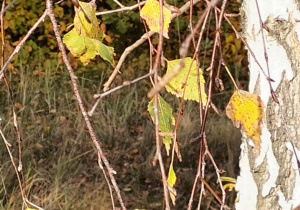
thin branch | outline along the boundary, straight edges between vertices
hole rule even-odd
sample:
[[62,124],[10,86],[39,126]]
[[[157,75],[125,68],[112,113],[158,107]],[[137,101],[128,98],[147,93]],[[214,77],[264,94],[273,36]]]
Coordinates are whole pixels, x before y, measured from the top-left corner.
[[122,8],[124,7],[123,3],[122,5],[118,0],[112,0]]
[[110,177],[111,182],[115,190],[118,199],[122,209],[125,210],[126,208],[122,199],[120,191],[115,180],[114,175],[116,173],[111,167],[106,157],[103,152],[98,139],[95,133],[84,106],[83,103],[79,90],[75,74],[73,69],[67,57],[66,51],[59,33],[59,28],[54,15],[52,4],[52,0],[47,0],[46,3],[47,11],[46,9],[47,14],[50,18],[53,28],[54,33],[60,50],[62,54],[63,61],[65,64],[69,73],[71,80],[75,96],[80,109],[86,124],[88,131],[97,150],[98,154],[98,161],[100,166],[102,161],[103,162],[107,169]]
[[[216,169],[216,173],[219,180],[220,174],[219,176],[219,171],[213,159],[208,150],[204,130],[206,122],[208,111],[209,106],[211,102],[212,88],[212,84],[213,70],[217,45],[220,49],[221,45],[220,36],[220,30],[222,19],[227,1],[225,0],[222,5],[221,13],[218,18],[216,11],[215,16],[217,25],[216,28],[217,28],[216,33],[214,40],[214,44],[213,51],[209,68],[210,72],[208,90],[207,103],[206,103],[204,115],[202,115],[202,108],[201,103],[199,104],[200,114],[200,125],[201,129],[200,133],[201,139],[199,147],[199,160],[197,169],[197,173],[195,177],[192,191],[189,202],[188,209],[190,210],[192,207],[192,203],[194,195],[196,188],[196,184],[201,176],[201,191],[199,196],[199,200],[197,209],[200,209],[200,205],[204,191],[204,187],[203,184],[205,184],[204,177],[204,169],[205,165],[204,158],[206,154],[208,154]],[[222,205],[221,208],[222,210],[224,208],[225,196],[226,195],[222,185],[220,185],[222,192],[222,201],[217,195],[216,197]],[[213,6],[217,11],[217,7],[215,7],[216,1],[208,2],[207,0],[208,5]],[[199,97],[201,98],[201,90],[199,81],[198,82]],[[210,188],[208,189],[215,195],[214,191]],[[203,154],[203,146],[205,146],[205,151]],[[198,46],[195,50],[196,51],[198,50]],[[199,71],[196,74],[199,75]],[[198,75],[198,80],[200,79]],[[198,44],[199,46],[199,41]]]
[[101,94],[95,94],[94,97],[96,99],[100,99],[108,95],[117,90],[121,89],[126,86],[129,86],[142,80],[154,74],[152,73],[154,72],[151,72],[147,74],[135,79],[131,81],[127,81],[123,82],[123,84],[108,91]]
[[148,34],[146,33],[138,40],[132,45],[126,48],[122,55],[121,56],[116,67],[115,68],[113,72],[106,83],[104,85],[103,91],[105,92],[109,90],[109,86],[110,86],[112,82],[119,72],[120,69],[128,54],[143,43],[145,41],[148,39],[148,35],[150,37],[157,32],[151,31]]
[[45,210],[43,208],[31,202],[26,198],[25,200],[26,202],[27,203],[35,208],[37,208],[39,210]]
[[[6,2],[6,0],[4,0],[2,4],[0,17],[1,25],[1,40],[2,44],[1,53],[1,67],[5,66],[4,65],[5,53],[5,38],[4,21],[4,9]],[[0,72],[0,80],[1,82],[1,78],[5,75],[3,73],[1,74]]]
[[12,60],[13,58],[20,50],[29,37],[42,22],[44,22],[45,18],[47,15],[47,11],[45,10],[43,14],[35,23],[16,47],[12,54],[10,56],[7,60],[4,65],[1,69],[0,74],[0,81],[2,80],[3,74],[8,65]]
[[[220,31],[222,20],[224,15],[225,7],[227,0],[224,0],[221,7],[221,11],[219,17],[217,15],[217,7],[214,7],[215,11],[216,19],[216,28],[217,28],[214,40],[214,44],[213,51],[209,68],[210,72],[209,78],[208,91],[207,102],[205,108],[202,125],[201,126],[201,130],[200,134],[204,134],[205,127],[208,113],[208,109],[211,102],[212,90],[213,77],[214,69],[214,64],[215,60],[216,50],[217,47],[221,48]],[[220,187],[222,192],[222,203],[221,210],[223,209],[223,206],[225,202],[226,195],[223,187],[221,183]],[[205,134],[202,139],[204,143],[205,149],[205,153],[209,155],[211,154],[209,152],[208,149]],[[219,176],[219,171],[216,166],[212,157],[210,156],[211,160],[213,163],[216,170],[216,173],[219,180],[220,174]],[[216,3],[216,1],[213,2]]]
[[[197,172],[194,181],[193,187],[191,193],[190,200],[189,198],[188,210],[190,210],[192,207],[193,200],[197,184],[200,177],[204,178],[204,172],[205,166],[204,161],[203,148],[203,144],[202,137],[199,146],[199,157],[198,161]],[[199,110],[200,126],[201,128],[203,121],[203,108],[202,97],[200,80],[200,74],[198,64],[197,66],[197,82],[199,97]],[[204,31],[210,12],[207,12],[207,14],[202,25],[202,29],[201,29],[197,45],[193,56],[193,60],[195,60],[195,58],[198,58],[198,53],[200,48],[200,46]],[[202,195],[204,188],[203,183],[201,183],[201,191],[199,199],[199,203],[201,203]],[[198,63],[198,59],[197,60],[197,65]],[[200,137],[202,136],[201,134]],[[201,175],[202,172],[202,177]]]
[[[222,184],[222,179],[221,181],[220,175],[221,171],[220,170],[217,166],[211,154],[208,149],[207,141],[205,135],[203,139],[205,149],[205,153],[210,159],[215,169],[217,177],[220,187],[220,188],[222,192],[222,199],[221,201],[214,191],[211,189],[209,189],[211,193],[215,196],[220,203],[221,205],[221,210],[224,209],[222,208],[228,209],[228,206],[225,205],[225,199],[226,194],[224,188]],[[201,181],[203,181],[202,179]]]
[[26,195],[22,186],[21,178],[19,174],[18,170],[13,158],[12,154],[10,150],[11,145],[6,139],[1,129],[0,130],[0,134],[3,140],[9,155],[10,159],[10,160],[12,164],[18,180],[18,182],[20,189],[22,197],[23,200],[26,205],[27,205],[26,200]]
[[[203,151],[203,140],[201,140],[200,144],[200,148],[202,149],[200,153],[199,153],[201,156],[200,160],[203,161],[198,165],[202,167],[201,170],[201,175],[200,173],[198,177],[204,179],[205,175],[205,153]],[[197,210],[200,210],[202,200],[202,196],[205,195],[206,195],[205,188],[204,189],[204,184],[205,183],[201,182],[201,187],[199,197],[198,205]],[[192,206],[192,203],[191,204]]]
[[0,16],[5,13],[8,9],[11,9],[9,8],[14,6],[14,4],[19,0],[13,0],[12,2],[7,5],[4,9],[5,10],[1,10],[0,12]]
[[[17,115],[15,109],[15,102],[12,90],[10,86],[9,82],[5,76],[5,75],[4,71],[0,76],[4,78],[4,80],[9,92],[9,96],[11,108],[13,116],[13,124],[17,135],[18,149],[18,154],[19,158],[18,165],[18,172],[16,173],[20,173],[22,180],[22,186],[21,192],[22,196],[25,196],[26,196],[26,184],[22,163],[22,157],[21,142],[21,138],[20,131],[17,120]],[[5,39],[4,20],[4,7],[6,3],[6,0],[4,0],[2,4],[1,15],[0,17],[1,21],[1,37],[2,43],[1,62],[1,67],[5,66],[4,65],[5,49]],[[23,200],[26,198],[27,197],[24,197]]]
[[[116,209],[115,206],[113,195],[112,188],[110,184],[109,183],[108,176],[107,178],[106,172],[103,167],[101,163],[101,161],[98,162],[99,166],[99,167],[102,171],[104,175],[104,177],[106,181],[108,184],[108,186],[111,198],[112,205],[112,209],[114,210]],[[100,155],[99,153],[98,155]]]
[[[114,13],[120,12],[129,11],[133,10],[139,7],[139,4],[135,4],[135,5],[123,7],[119,9],[106,11],[102,12],[97,12],[96,15],[97,16],[109,14]],[[145,1],[141,2],[140,1],[140,5],[143,5],[147,2]]]
[[264,53],[266,64],[268,76],[267,80],[268,80],[269,85],[272,97],[274,101],[278,104],[279,104],[278,98],[274,90],[273,89],[270,79],[270,71],[268,59],[268,54],[267,52],[265,39],[264,32],[264,26],[262,20],[260,11],[259,6],[257,0],[255,0],[257,8],[260,24],[262,39],[264,51]]
[[116,91],[121,89],[126,86],[129,86],[142,80],[154,74],[151,72],[147,74],[135,79],[131,81],[127,81],[123,82],[123,84],[105,92],[101,94],[94,94],[94,98],[97,99],[97,100],[90,111],[88,112],[89,116],[92,116],[94,114],[95,110],[99,103],[101,99]]
[[[152,162],[154,166],[156,162],[156,160],[158,160],[160,168],[162,178],[163,186],[164,198],[166,207],[165,208],[166,210],[170,210],[169,193],[167,179],[165,172],[164,166],[161,153],[161,142],[159,132],[159,120],[158,99],[158,95],[157,93],[154,97],[154,105],[155,123],[155,127],[156,147],[156,153]],[[164,20],[163,11],[163,0],[159,0],[160,10],[160,27],[159,40],[158,44],[156,57],[155,62],[153,68],[154,76],[153,78],[155,87],[158,83],[158,70],[161,58],[163,47],[163,38],[164,40],[163,33]]]
[[[268,81],[271,82],[273,81],[265,72],[257,59],[254,53],[251,49],[247,42],[236,29],[231,22],[227,16],[228,15],[224,15],[224,19],[226,20],[233,30],[234,31],[237,38],[240,38],[243,43],[247,48],[250,54],[254,60],[257,64],[263,74]],[[220,11],[217,7],[217,11],[220,12]],[[271,92],[272,94],[272,89]]]

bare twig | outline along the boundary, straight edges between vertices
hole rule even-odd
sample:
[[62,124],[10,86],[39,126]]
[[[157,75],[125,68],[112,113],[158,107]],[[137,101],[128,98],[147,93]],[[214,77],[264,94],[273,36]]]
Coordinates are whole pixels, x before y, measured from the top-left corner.
[[118,0],[112,0],[122,8],[124,7],[123,3],[122,5]]
[[[201,170],[201,173],[200,175],[197,171],[197,175],[199,180],[200,176],[203,180],[205,176],[205,153],[203,151],[203,140],[201,140],[200,145],[201,151],[198,153],[201,155],[199,159],[202,161],[197,165],[201,167],[201,169],[200,168],[199,172],[200,173],[200,171]],[[204,186],[204,184],[205,183],[201,182],[201,187],[199,196],[199,200],[198,203],[197,210],[200,210],[202,200],[202,196],[206,194]],[[190,210],[191,206],[192,208],[192,203],[189,203],[190,208],[188,209]]]
[[[1,40],[2,44],[1,53],[1,67],[5,66],[4,65],[5,53],[5,39],[4,22],[4,9],[6,2],[6,0],[4,0],[2,4],[1,12],[0,16],[1,26]],[[5,77],[4,76],[4,73],[0,73],[0,80],[1,82],[1,78]]]
[[[155,123],[155,127],[156,147],[156,153],[153,159],[153,166],[154,164],[155,166],[156,160],[158,160],[160,168],[162,179],[163,184],[163,188],[165,203],[166,206],[165,209],[168,210],[170,209],[169,197],[169,193],[167,179],[165,172],[164,166],[161,154],[161,142],[159,134],[159,120],[158,99],[158,95],[157,93],[154,97],[154,105]],[[160,10],[160,27],[159,40],[158,44],[156,57],[155,62],[153,69],[154,75],[154,85],[156,86],[158,83],[158,70],[162,53],[163,47],[163,28],[164,24],[163,7],[163,0],[159,0]]]
[[[0,75],[1,76],[4,72],[8,65],[12,60],[13,58],[20,50],[29,37],[35,30],[39,25],[40,24],[44,21],[47,14],[47,12],[46,10],[43,14],[35,23],[16,47],[12,54],[10,56],[6,61],[3,67],[1,68]],[[0,81],[1,81],[1,77],[0,77]]]
[[106,172],[103,167],[100,161],[98,161],[99,167],[102,171],[104,175],[104,177],[106,181],[108,184],[108,186],[111,198],[112,205],[112,209],[114,210],[116,209],[115,206],[113,195],[113,193],[111,185],[109,184],[109,180],[106,174]]
[[113,186],[120,204],[123,210],[127,209],[126,208],[122,199],[120,191],[115,180],[114,175],[116,173],[111,167],[106,157],[103,152],[99,142],[98,138],[97,138],[93,128],[88,116],[87,112],[84,107],[82,99],[79,93],[78,85],[76,79],[76,75],[75,77],[74,71],[67,57],[66,51],[59,33],[59,28],[54,15],[53,10],[52,4],[52,0],[47,0],[46,7],[47,5],[47,11],[46,9],[47,14],[50,18],[53,28],[54,33],[58,43],[59,48],[62,54],[63,61],[65,64],[69,73],[73,87],[74,93],[80,109],[82,113],[86,125],[89,133],[97,150],[98,154],[98,161],[99,163],[103,162],[107,169],[110,177],[110,180]]
[[[219,185],[222,192],[222,201],[211,188],[209,189],[212,194],[214,195],[221,205],[221,210],[224,208],[226,209],[228,208],[225,204],[225,199],[226,194],[224,188],[222,184],[222,181],[220,177],[220,173],[221,173],[214,160],[210,152],[209,151],[206,139],[205,135],[203,139],[204,141],[205,153],[210,159],[215,169]],[[207,185],[206,186],[207,188]]]
[[14,168],[18,181],[18,182],[20,189],[22,197],[23,200],[27,207],[26,199],[26,195],[24,190],[22,186],[22,183],[21,178],[19,174],[18,170],[13,158],[12,154],[10,150],[11,145],[6,139],[1,129],[0,130],[0,134],[4,142],[10,158],[10,160]]
[[[18,169],[17,173],[20,173],[21,176],[18,178],[22,177],[22,181],[21,192],[23,199],[24,200],[25,200],[26,192],[26,183],[23,170],[22,161],[21,139],[21,137],[20,132],[17,120],[17,115],[16,113],[14,104],[15,104],[12,90],[10,86],[9,82],[5,76],[5,75],[4,71],[1,75],[0,73],[0,78],[3,77],[9,92],[9,98],[10,100],[13,117],[13,125],[14,125],[17,136],[18,148],[19,161],[18,162]],[[4,20],[4,12],[1,12],[1,17],[0,15],[1,23],[1,37],[2,43],[1,62],[1,67],[5,66],[4,65],[5,51],[5,39]],[[1,11],[4,11],[4,7],[6,3],[6,0],[4,0],[2,4],[2,8]]]
[[148,39],[148,35],[150,37],[157,32],[152,31],[147,34],[146,32],[139,40],[138,40],[132,45],[126,48],[122,55],[121,56],[116,67],[115,68],[113,72],[106,83],[104,85],[104,91],[105,93],[108,89],[109,91],[109,87],[114,79],[117,75],[122,65],[125,60],[125,59],[130,52],[139,46],[145,41]]
[[[253,58],[254,60],[257,64],[263,74],[267,80],[271,82],[272,80],[272,79],[268,77],[268,76],[263,69],[256,57],[254,53],[251,49],[247,42],[236,29],[233,25],[229,19],[226,15],[224,15],[224,19],[226,20],[233,30],[234,31],[237,38],[240,38],[243,43],[247,48],[250,54]],[[217,11],[220,12],[220,11],[217,7]]]
[[[213,69],[214,65],[216,50],[218,46],[221,52],[220,30],[222,19],[224,14],[225,6],[227,2],[226,0],[223,2],[221,11],[219,17],[215,11],[216,22],[217,24],[216,29],[217,27],[216,34],[214,40],[214,44],[212,56],[210,65],[208,69],[210,70],[209,83],[207,101],[205,108],[204,116],[202,113],[202,108],[201,103],[199,103],[200,115],[200,125],[201,129],[200,134],[201,138],[199,150],[199,160],[198,164],[197,173],[194,180],[194,183],[188,206],[188,210],[192,209],[192,203],[194,195],[196,188],[196,184],[200,177],[201,181],[201,188],[198,205],[197,209],[200,209],[200,205],[204,191],[204,185],[208,186],[204,179],[204,172],[205,164],[204,157],[208,154],[215,168],[218,179],[220,182],[220,176],[219,171],[213,159],[208,150],[204,130],[208,112],[208,109],[211,102]],[[220,185],[222,192],[222,201],[211,188],[208,188],[215,196],[221,204],[221,209],[224,209],[225,195],[226,195],[222,185]],[[200,83],[198,80],[198,86],[199,96],[201,99]],[[208,5],[212,4],[213,6],[218,2],[216,1],[209,2],[207,0]],[[199,81],[199,70],[197,73]],[[198,45],[195,50],[196,52],[198,49]],[[203,154],[203,149],[205,151]],[[217,10],[217,7],[214,8]],[[201,33],[200,36],[201,39]],[[198,44],[199,46],[199,41]]]
[[39,210],[43,210],[45,209],[31,202],[26,198],[25,200],[26,202],[27,203],[35,208]]
[[278,104],[279,104],[279,102],[276,94],[274,90],[273,89],[271,82],[270,75],[270,71],[268,59],[268,55],[266,47],[265,39],[264,34],[264,29],[263,24],[259,7],[257,0],[255,0],[257,8],[260,24],[262,39],[264,51],[264,53],[266,64],[268,77],[267,78],[269,85],[271,93],[272,96],[274,101]]
[[[204,160],[203,147],[202,134],[200,134],[201,142],[200,140],[199,149],[199,157],[196,178],[195,176],[193,187],[191,193],[190,200],[189,198],[188,210],[190,210],[192,207],[193,200],[197,184],[200,177],[204,178],[204,171],[205,167]],[[202,126],[203,120],[203,109],[202,96],[200,80],[200,75],[198,61],[197,59],[197,83],[199,95],[199,110],[200,126]],[[207,12],[206,16],[202,25],[202,27],[196,48],[193,57],[193,62],[197,57],[198,59],[198,54],[200,47],[201,42],[205,27],[207,20],[209,16],[209,12]],[[199,203],[201,203],[202,195],[204,188],[203,183],[201,183],[201,191],[199,201]]]
[[[96,15],[97,16],[109,14],[114,13],[126,11],[130,11],[135,9],[139,7],[139,4],[136,4],[131,6],[121,7],[120,9],[112,10],[101,12],[97,12]],[[145,1],[141,2],[140,1],[140,5],[143,5],[147,2]]]
[[[217,7],[214,7],[215,11],[216,21],[216,32],[214,40],[214,44],[213,51],[209,68],[210,72],[209,79],[208,90],[207,103],[205,107],[205,113],[204,111],[203,121],[201,125],[201,130],[200,134],[204,134],[205,125],[206,125],[206,121],[208,113],[208,109],[211,102],[212,90],[213,77],[216,49],[217,47],[221,48],[220,31],[221,26],[223,17],[224,16],[225,6],[227,2],[227,0],[223,0],[221,9],[219,17],[218,15],[217,17]],[[222,193],[222,202],[224,205],[226,196],[224,189],[222,185],[220,185],[220,186]],[[204,143],[205,149],[205,153],[207,153],[208,149],[206,141],[205,134],[202,139]],[[219,181],[221,182],[219,172],[220,171],[216,169],[216,172]],[[215,0],[210,3],[218,3]],[[211,161],[214,163],[214,161],[212,157],[211,156]],[[222,210],[223,209],[223,205],[222,204],[221,209]],[[213,165],[215,166],[215,169],[217,165]]]
[[131,81],[127,81],[123,82],[123,84],[105,92],[101,94],[94,94],[94,98],[97,99],[97,100],[90,111],[88,112],[89,116],[92,116],[94,113],[97,106],[101,99],[114,92],[121,89],[126,86],[129,86],[144,79],[149,77],[149,76],[153,75],[153,72],[151,72],[147,74],[135,79]]
[[4,9],[0,11],[0,16],[6,12],[9,8],[14,6],[14,4],[19,0],[13,0],[12,2],[7,5]]

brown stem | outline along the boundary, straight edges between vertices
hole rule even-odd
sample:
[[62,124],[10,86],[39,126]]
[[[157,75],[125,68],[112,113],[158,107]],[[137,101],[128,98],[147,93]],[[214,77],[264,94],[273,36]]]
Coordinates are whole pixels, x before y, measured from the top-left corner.
[[67,57],[66,51],[59,33],[59,28],[54,15],[53,10],[52,4],[52,0],[47,0],[47,14],[50,18],[55,36],[58,43],[59,48],[62,54],[63,60],[66,66],[70,76],[75,96],[83,117],[89,133],[96,148],[98,152],[98,161],[99,163],[103,162],[107,169],[110,177],[110,180],[115,190],[120,204],[123,210],[127,209],[126,208],[122,199],[120,191],[115,180],[114,175],[116,173],[111,167],[108,161],[103,152],[98,139],[96,135],[89,119],[88,114],[84,106],[81,96],[79,92],[78,86],[74,72],[74,71]]
[[[155,122],[155,126],[156,146],[156,153],[153,162],[154,166],[157,159],[158,160],[162,177],[164,196],[166,208],[164,209],[169,210],[170,208],[169,196],[167,178],[166,176],[162,158],[161,153],[161,145],[159,133],[159,119],[158,100],[158,94],[155,94],[154,99],[154,104]],[[158,69],[162,52],[163,46],[163,28],[164,24],[163,7],[163,0],[159,0],[160,6],[160,27],[159,40],[156,57],[155,62],[153,69],[154,75],[154,81],[155,87],[158,83]]]
[[[20,184],[22,179],[22,185],[20,185],[20,187],[21,192],[24,202],[26,199],[26,184],[22,163],[21,137],[20,132],[20,131],[17,120],[17,115],[16,113],[14,104],[15,104],[12,90],[10,86],[9,82],[5,76],[5,75],[4,71],[0,76],[0,81],[2,77],[4,80],[9,92],[9,96],[13,118],[13,124],[17,135],[18,149],[18,157],[19,155],[18,162],[18,167],[16,171],[19,183]],[[5,39],[4,20],[4,16],[5,12],[4,12],[6,1],[7,0],[4,0],[2,4],[1,15],[0,20],[1,18],[1,38],[2,42],[1,61],[1,67],[5,66],[4,65],[5,53]],[[16,170],[15,162],[11,159],[13,165]],[[8,152],[10,153],[9,148],[6,144]],[[20,172],[20,177],[19,175]]]

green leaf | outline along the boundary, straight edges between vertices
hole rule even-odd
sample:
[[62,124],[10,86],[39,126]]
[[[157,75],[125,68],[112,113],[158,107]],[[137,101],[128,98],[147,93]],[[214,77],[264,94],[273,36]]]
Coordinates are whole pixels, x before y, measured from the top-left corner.
[[93,41],[96,42],[97,51],[98,53],[102,58],[103,59],[109,62],[113,65],[114,65],[114,61],[113,57],[114,53],[114,48],[106,46],[106,45],[101,42],[97,40]]
[[[180,72],[179,74],[172,79],[169,83],[166,88],[167,91],[177,96],[178,97],[182,97],[184,92],[184,99],[187,100],[187,99],[194,100],[198,102],[199,102],[199,98],[197,80],[197,66],[195,60],[192,65],[192,58],[188,57],[187,56],[184,60],[185,66]],[[201,69],[199,69],[200,82],[201,92],[201,100],[203,104],[206,104],[207,100],[207,95],[206,95],[204,86],[205,82]],[[168,61],[167,73],[168,73],[173,70],[174,66],[182,61],[181,59],[176,59],[178,60]],[[185,93],[184,91],[184,87],[186,86]],[[192,69],[189,71],[190,67]],[[188,80],[187,78],[188,75]]]
[[[172,133],[173,130],[172,127],[175,121],[175,119],[172,114],[172,109],[170,105],[159,95],[158,96],[158,100],[159,120],[159,128],[160,132],[171,133]],[[154,103],[154,98],[149,102],[148,106],[148,110],[154,123],[155,123]],[[170,136],[166,136],[163,138],[163,142],[165,145],[168,156],[169,155],[170,147],[170,146],[172,142],[172,138]]]

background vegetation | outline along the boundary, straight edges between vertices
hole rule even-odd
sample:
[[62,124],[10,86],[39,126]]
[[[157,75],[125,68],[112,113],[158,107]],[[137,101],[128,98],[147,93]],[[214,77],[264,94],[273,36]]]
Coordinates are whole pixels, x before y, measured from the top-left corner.
[[[47,209],[111,209],[111,203],[108,188],[103,176],[97,165],[97,158],[72,90],[68,74],[62,62],[49,19],[47,19],[31,37],[10,66],[6,74],[13,91],[22,137],[23,161],[27,185],[28,196],[31,201]],[[161,178],[159,170],[151,164],[155,151],[154,127],[147,110],[148,99],[147,93],[151,87],[149,80],[144,80],[135,85],[121,90],[103,99],[92,120],[98,136],[112,166],[117,172],[116,178],[128,209],[163,209],[163,202]],[[238,170],[237,163],[238,159],[240,134],[226,118],[223,110],[230,97],[233,86],[222,73],[225,91],[214,90],[213,101],[220,110],[220,116],[211,111],[206,127],[206,134],[210,149],[219,167],[225,170],[224,176],[236,177]],[[178,195],[176,209],[182,209],[186,207],[197,167],[198,155],[198,141],[190,141],[199,135],[198,109],[195,102],[189,101],[184,104],[184,113],[180,123],[178,137],[183,159],[183,163],[175,162],[178,179],[176,185]],[[126,47],[130,45],[144,33],[144,27],[140,20],[138,10],[128,12],[116,13],[99,17],[102,29],[106,30],[106,44],[115,48],[117,60]],[[45,9],[45,1],[18,1],[5,15],[6,58]],[[86,107],[91,108],[94,102],[93,94],[101,92],[103,84],[107,80],[113,69],[109,64],[98,58],[87,66],[83,66],[78,60],[69,55],[76,72]],[[0,143],[0,160],[0,209],[21,209],[22,201],[16,177],[8,156],[4,143]],[[245,90],[247,83],[247,62],[244,48],[239,40],[234,39],[235,35],[228,25],[223,25],[222,32],[225,58],[239,86]],[[124,81],[131,80],[148,72],[149,54],[147,42],[128,56],[112,87],[119,85]],[[188,26],[189,14],[186,13],[171,24],[170,39],[164,43],[164,56],[170,59],[178,58],[178,47],[189,32]],[[18,156],[16,136],[12,123],[12,116],[7,88],[3,83],[0,88],[0,108],[1,128],[11,144],[14,156]],[[61,34],[66,34],[68,25],[72,24],[74,13],[72,3],[66,0],[55,5],[55,14],[60,25]],[[215,30],[212,17],[209,30],[206,31],[205,42],[200,58],[203,67],[207,67],[210,58],[213,34]],[[206,180],[219,193],[213,166],[208,164],[206,168]],[[106,1],[97,1],[98,11],[116,9],[117,5],[111,0]],[[213,209],[219,205],[208,191],[203,209]],[[175,107],[175,113],[181,101],[163,91],[164,98]],[[239,3],[230,3],[227,13],[238,13]],[[203,3],[198,3],[195,7],[195,19],[204,7]],[[234,191],[228,196],[228,204],[234,204]],[[137,1],[123,0],[123,5],[134,5]],[[179,7],[186,1],[167,1]],[[238,17],[233,18],[235,26],[239,28]]]

